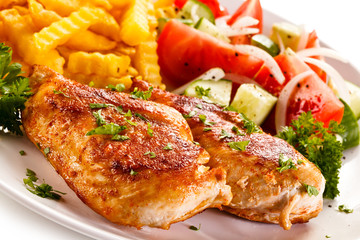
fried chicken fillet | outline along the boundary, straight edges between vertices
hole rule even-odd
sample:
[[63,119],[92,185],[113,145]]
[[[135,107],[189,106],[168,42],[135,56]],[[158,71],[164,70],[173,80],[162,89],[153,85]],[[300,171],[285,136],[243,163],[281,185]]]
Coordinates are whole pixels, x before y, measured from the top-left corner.
[[[194,140],[207,150],[211,157],[208,165],[214,168],[223,167],[227,172],[227,184],[231,186],[233,198],[230,204],[223,207],[226,211],[247,219],[255,221],[280,224],[286,230],[290,229],[292,223],[303,223],[318,215],[322,208],[322,195],[325,185],[325,180],[320,171],[314,164],[310,162],[285,141],[262,132],[251,132],[252,125],[238,113],[227,111],[220,107],[197,98],[176,95],[159,89],[154,89],[150,100],[173,107],[185,116],[194,136]],[[280,170],[279,157],[292,161],[297,169]],[[134,80],[133,87],[144,91],[149,88],[148,83],[138,80]],[[306,186],[314,186],[320,194],[310,196],[306,190]],[[244,150],[229,147],[235,142],[241,142],[246,146]]]
[[216,207],[229,203],[232,197],[230,187],[225,184],[226,177],[223,169],[217,168],[211,170],[203,165],[209,161],[209,155],[204,149],[194,144],[189,126],[179,112],[170,107],[141,99],[136,96],[102,89],[97,89],[71,81],[45,67],[35,65],[30,81],[34,94],[27,102],[22,115],[23,126],[29,139],[38,146],[56,170],[82,201],[95,211],[114,223],[136,227],[149,226],[167,229],[171,223],[184,220],[207,208]]

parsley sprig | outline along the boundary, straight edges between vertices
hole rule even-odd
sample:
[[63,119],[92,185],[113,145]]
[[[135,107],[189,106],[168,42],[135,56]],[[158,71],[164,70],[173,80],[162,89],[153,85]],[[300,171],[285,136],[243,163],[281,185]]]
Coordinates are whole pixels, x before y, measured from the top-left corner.
[[328,128],[324,127],[322,122],[316,122],[312,115],[309,111],[308,113],[302,113],[298,119],[293,121],[289,127],[285,127],[277,136],[285,140],[296,148],[303,155],[318,166],[326,180],[325,190],[323,196],[326,198],[334,199],[339,193],[338,187],[339,179],[339,170],[341,166],[341,159],[343,152],[343,148],[342,143],[337,140],[336,134],[344,132],[343,128],[334,121],[331,121]]
[[51,199],[58,200],[62,197],[61,196],[60,194],[64,195],[67,194],[53,189],[53,187],[49,185],[44,182],[39,185],[35,183],[39,180],[38,179],[35,172],[29,169],[27,169],[27,171],[26,176],[29,178],[24,178],[23,181],[25,185],[27,190],[36,195],[43,198],[47,198]]
[[148,91],[140,91],[136,86],[133,91],[130,93],[130,97],[134,99],[139,99],[139,98],[144,100],[148,100],[151,96],[152,95],[153,87],[150,87]]
[[20,76],[21,70],[22,65],[17,63],[11,63],[12,57],[12,51],[10,47],[4,45],[4,43],[0,43],[0,128],[2,131],[7,130],[12,133],[19,135],[23,135],[20,126],[22,125],[21,120],[20,113],[25,107],[25,102],[27,101],[28,97],[32,95],[30,91],[29,82],[28,78]]

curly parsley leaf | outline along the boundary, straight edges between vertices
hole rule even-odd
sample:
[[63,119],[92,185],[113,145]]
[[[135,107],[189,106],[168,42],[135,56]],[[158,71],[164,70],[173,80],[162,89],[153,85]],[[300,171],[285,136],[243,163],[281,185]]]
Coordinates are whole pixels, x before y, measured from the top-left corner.
[[277,136],[285,140],[294,147],[302,154],[317,166],[321,171],[326,180],[325,190],[323,196],[326,198],[334,199],[339,193],[338,187],[339,179],[339,170],[341,166],[341,159],[344,149],[341,142],[337,141],[336,134],[343,133],[344,129],[336,121],[331,121],[328,128],[324,127],[322,122],[317,122],[309,111],[308,113],[302,113],[297,120],[294,120],[289,127],[285,127]]
[[1,131],[7,130],[12,133],[19,135],[23,135],[20,126],[22,125],[20,112],[25,108],[25,103],[28,97],[32,95],[30,91],[29,82],[28,78],[20,76],[21,70],[22,65],[17,63],[11,63],[12,57],[12,51],[10,47],[4,45],[4,43],[0,43],[0,127]]
[[35,172],[29,169],[27,169],[27,171],[26,176],[29,178],[24,178],[23,181],[25,185],[27,190],[36,195],[43,198],[47,198],[51,199],[58,200],[62,197],[61,196],[60,194],[64,195],[67,194],[53,189],[53,187],[49,185],[44,182],[40,185],[36,184],[36,183],[38,179]]

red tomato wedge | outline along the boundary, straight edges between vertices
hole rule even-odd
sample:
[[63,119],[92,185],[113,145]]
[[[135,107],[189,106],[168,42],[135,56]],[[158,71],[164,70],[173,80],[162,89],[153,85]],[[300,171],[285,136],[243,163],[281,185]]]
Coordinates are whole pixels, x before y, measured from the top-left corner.
[[[227,15],[229,14],[226,8],[220,4],[217,0],[197,0],[208,6],[214,15],[215,19],[216,18]],[[187,1],[188,0],[175,0],[174,3],[176,7],[182,8]]]
[[[306,112],[311,111],[315,119],[324,123],[326,127],[328,126],[330,121],[334,120],[340,123],[342,119],[344,111],[344,106],[331,89],[315,74],[312,74],[304,78],[295,86],[289,96],[286,112],[286,125],[289,125],[291,121],[298,118],[302,112]],[[297,75],[308,71],[312,71],[310,67],[304,62],[294,53],[285,51],[285,53],[278,56],[277,61],[286,78],[285,84]],[[279,99],[280,102],[281,95]]]
[[162,75],[164,78],[164,82],[170,89],[178,87],[194,79],[203,73],[212,68],[218,67],[223,69],[227,73],[232,73],[236,75],[252,78],[260,69],[265,61],[253,56],[239,53],[234,46],[209,35],[192,28],[176,20],[170,20],[165,26],[158,39],[158,47],[157,51]]
[[340,123],[342,119],[344,111],[344,106],[341,102],[335,95],[331,89],[319,78],[315,74],[305,78],[301,81],[299,83],[290,97],[288,104],[286,121],[286,125],[290,125],[291,121],[298,118],[302,112],[306,112],[311,111],[315,120],[323,122],[325,127],[328,127],[331,120],[334,120]]
[[[242,17],[249,16],[258,20],[260,20],[258,24],[254,26],[251,26],[259,29],[259,33],[263,32],[262,31],[263,23],[263,14],[261,5],[259,0],[247,0],[242,4],[227,22],[228,25],[231,25],[235,23],[237,19]],[[243,36],[238,36],[231,39],[233,44],[250,44],[251,36],[245,35],[241,35]]]
[[[309,32],[308,40],[307,44],[305,48],[315,48],[320,46],[319,41],[319,40],[315,31],[314,29],[310,34]],[[308,64],[315,73],[325,82],[327,81],[327,75],[323,70],[316,66],[308,63]],[[324,58],[320,56],[314,56],[312,57],[320,60],[324,60]]]

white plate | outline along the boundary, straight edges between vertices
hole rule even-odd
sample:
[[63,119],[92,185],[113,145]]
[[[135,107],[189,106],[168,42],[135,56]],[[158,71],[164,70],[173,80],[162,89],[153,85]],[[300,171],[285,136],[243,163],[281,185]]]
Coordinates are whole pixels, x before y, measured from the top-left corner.
[[[360,176],[358,172],[360,168],[360,147],[351,149],[345,153],[346,158],[341,171],[340,180],[340,186],[341,195],[334,201],[325,201],[323,210],[318,217],[305,224],[295,224],[290,231],[285,231],[277,225],[257,223],[244,220],[217,210],[207,210],[186,221],[172,225],[169,231],[144,227],[141,231],[133,228],[114,225],[94,212],[81,202],[54,170],[32,143],[24,138],[0,134],[0,190],[18,202],[37,213],[66,227],[90,237],[99,239],[219,239],[325,239],[326,234],[333,239],[360,239],[360,192],[356,184],[360,182]],[[67,193],[62,201],[56,201],[39,198],[26,190],[22,182],[27,167],[36,172],[40,179],[44,179],[56,189]],[[348,80],[360,79],[360,73],[350,65],[330,61]],[[271,23],[282,19],[271,13],[264,11],[264,17],[265,29],[269,29]],[[339,204],[345,204],[350,208],[354,208],[354,213],[350,214],[339,213],[336,209]],[[234,10],[240,3],[228,0],[224,0],[225,5]],[[197,226],[201,224],[201,231],[194,231],[187,229],[191,225]],[[19,150],[24,150],[28,155],[20,156]]]

